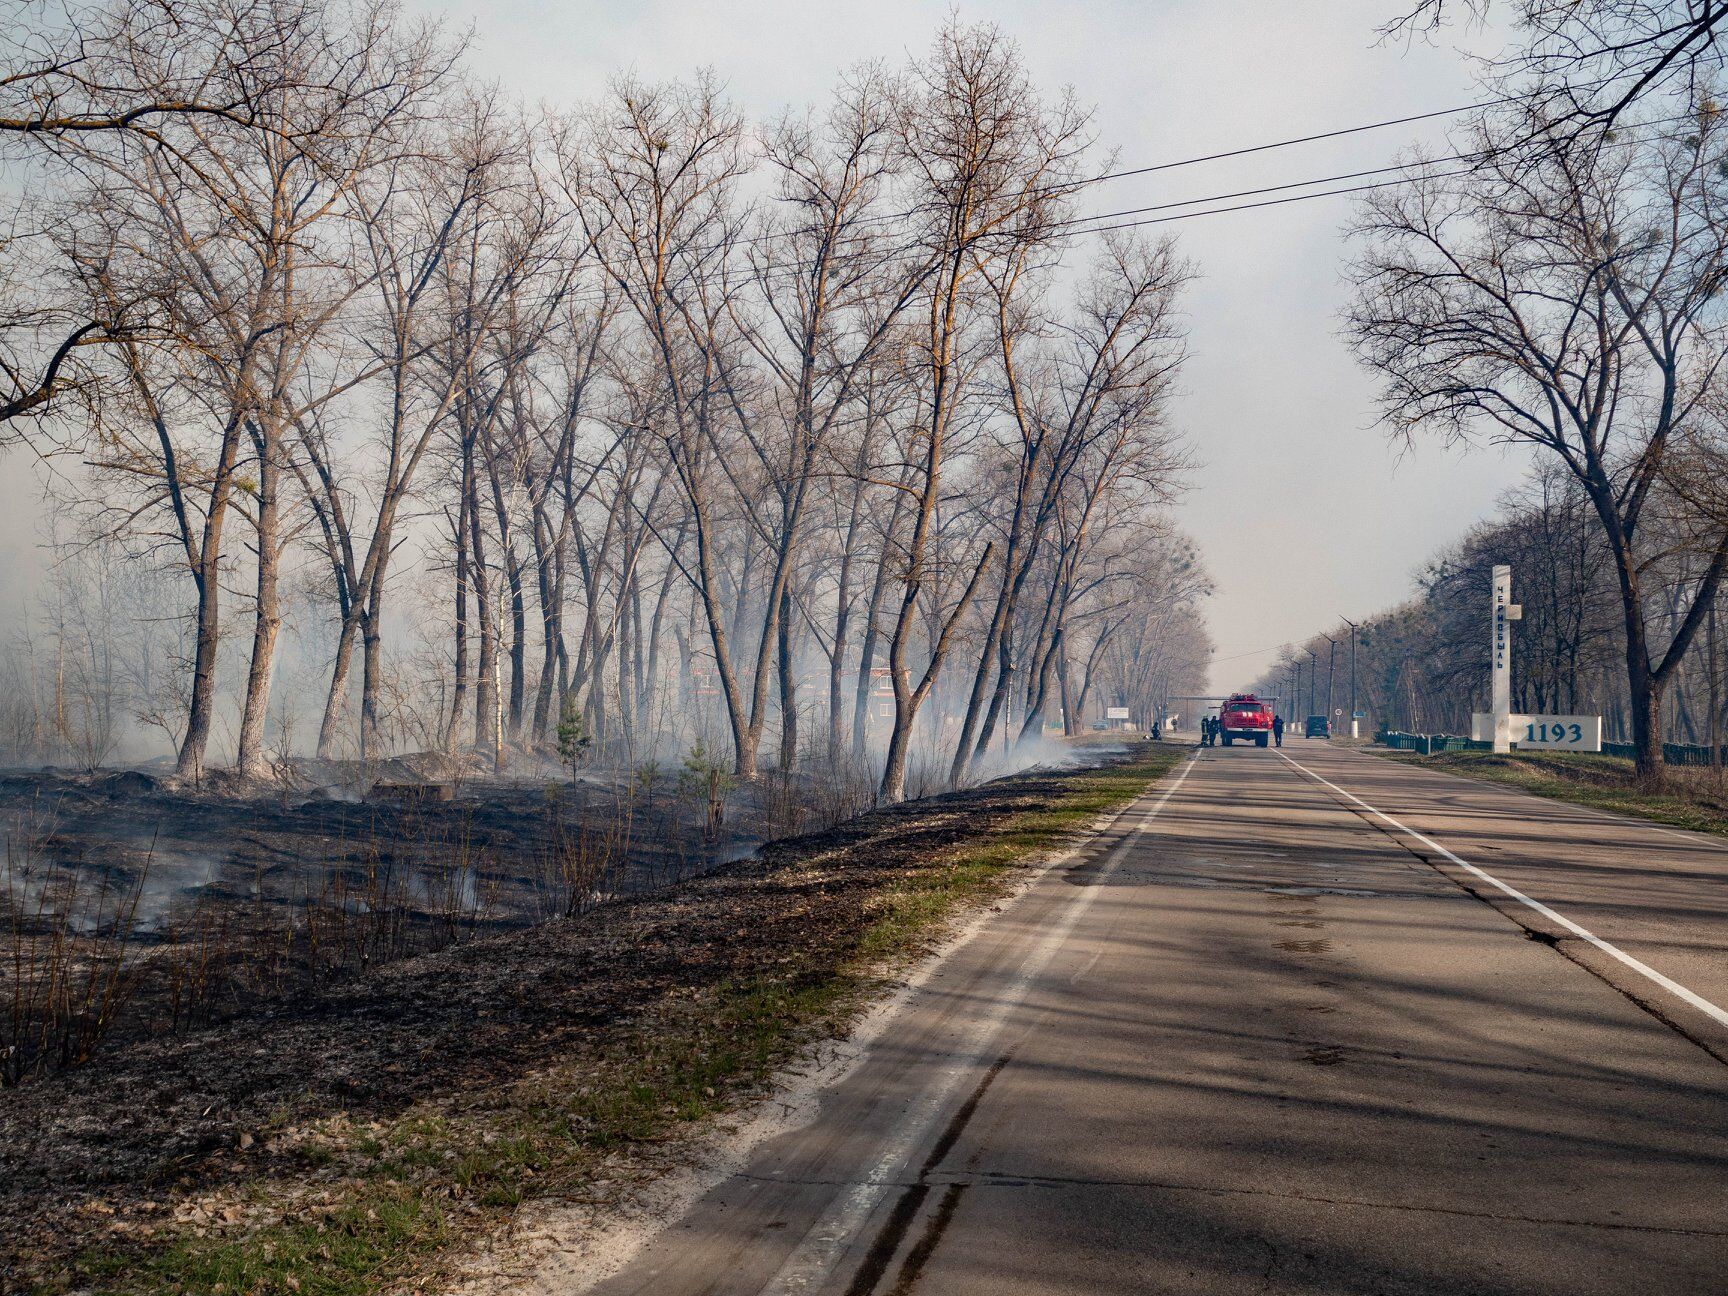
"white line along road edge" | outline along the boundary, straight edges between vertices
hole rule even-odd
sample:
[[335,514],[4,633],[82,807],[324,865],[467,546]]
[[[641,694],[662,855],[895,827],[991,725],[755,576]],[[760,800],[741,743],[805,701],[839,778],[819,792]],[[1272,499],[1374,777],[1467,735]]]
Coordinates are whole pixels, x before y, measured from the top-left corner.
[[1425,835],[1414,830],[1280,752],[1280,757],[1293,767],[1507,895],[1594,946],[1723,1026],[1728,1027],[1728,1011],[1661,973],[1580,925],[1465,860]]
[[[842,1255],[894,1182],[897,1172],[927,1140],[960,1081],[987,1066],[994,1041],[1012,1011],[1020,1005],[1033,982],[1072,932],[1101,887],[1080,887],[1057,922],[1047,928],[1028,953],[1011,982],[986,1011],[974,1019],[935,1082],[919,1096],[862,1180],[848,1188],[809,1230],[764,1289],[765,1296],[785,1296],[812,1290],[829,1277]],[[1113,871],[1134,836],[1145,832],[1195,766],[1199,754],[1195,752],[1132,831],[1111,848],[1098,875],[1100,881]]]

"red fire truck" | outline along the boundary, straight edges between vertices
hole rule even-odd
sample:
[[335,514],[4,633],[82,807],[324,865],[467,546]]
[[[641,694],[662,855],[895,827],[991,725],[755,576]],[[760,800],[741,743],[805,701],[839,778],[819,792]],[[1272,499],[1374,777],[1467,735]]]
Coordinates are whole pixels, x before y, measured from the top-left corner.
[[1236,694],[1227,698],[1220,709],[1219,731],[1222,743],[1227,748],[1234,740],[1253,741],[1260,747],[1268,746],[1273,728],[1273,711],[1270,705],[1251,694]]

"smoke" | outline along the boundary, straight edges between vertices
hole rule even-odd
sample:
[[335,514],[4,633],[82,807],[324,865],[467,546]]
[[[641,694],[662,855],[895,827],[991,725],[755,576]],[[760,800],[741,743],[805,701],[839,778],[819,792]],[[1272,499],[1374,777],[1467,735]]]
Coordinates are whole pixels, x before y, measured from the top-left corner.
[[979,776],[982,781],[997,779],[1035,769],[1068,769],[1097,767],[1114,757],[1126,754],[1127,747],[1119,741],[1073,743],[1040,736],[1005,750],[993,750],[980,768]]
[[164,849],[147,835],[113,838],[103,863],[57,861],[42,837],[14,830],[5,834],[5,863],[0,868],[0,893],[17,919],[28,924],[56,927],[84,936],[124,932],[147,937],[163,933],[177,914],[196,901],[199,893],[219,880],[231,862],[231,855],[215,852]]

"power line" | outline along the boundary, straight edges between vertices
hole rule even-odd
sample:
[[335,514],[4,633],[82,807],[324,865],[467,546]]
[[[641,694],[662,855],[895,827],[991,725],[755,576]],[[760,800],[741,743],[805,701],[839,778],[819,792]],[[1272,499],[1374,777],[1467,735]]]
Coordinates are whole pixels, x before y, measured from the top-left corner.
[[1194,664],[1208,666],[1230,662],[1276,650],[1283,645],[1269,645],[1265,647],[1227,656],[1215,656]]
[[1488,107],[1507,100],[1496,100],[1421,113],[1225,151],[1103,174],[1086,183],[1095,183],[1155,173],[1177,168],[1255,154],[1302,144],[1347,136],[1457,114],[1479,108]]
[[[1098,233],[1179,219],[1281,205],[1310,198],[1346,195],[1400,183],[1426,168],[1453,162],[1469,162],[1472,166],[1453,172],[1426,175],[1421,178],[1440,179],[1466,174],[1497,153],[1492,148],[1408,163],[1397,163],[1359,171],[1201,197],[1068,218],[1053,223],[1053,228],[1068,228],[1079,234]],[[1048,186],[1046,191],[1076,192],[1103,182],[1263,152],[1321,140],[1336,138],[1541,97],[1543,92],[1531,92],[1347,127],[1273,142],[1107,173],[1069,185]],[[1091,224],[1120,217],[1282,191],[1398,172],[1398,180],[1300,195],[1259,203],[1249,203],[1157,219],[1104,226]],[[749,245],[816,231],[817,226],[781,231],[767,231],[742,241]],[[878,224],[917,214],[917,208],[865,217],[856,224]],[[1692,120],[1688,113],[1641,123],[1645,128]],[[1619,74],[1580,88],[1596,90],[1628,74]],[[808,268],[808,263],[798,262],[785,268],[790,274]]]
[[[1260,144],[1103,173],[1083,180],[1042,186],[1032,192],[1076,192],[1110,181],[1192,166],[1394,127],[1519,102],[1527,102],[1544,97],[1548,91],[1530,91],[1439,109],[1319,132]],[[751,243],[818,231],[819,227],[808,226],[797,229],[764,232],[744,241]],[[880,223],[917,215],[917,208],[866,217],[861,223]],[[1632,75],[1623,71],[1576,89],[1591,92]]]
[[[1486,151],[1470,154],[1457,154],[1410,164],[1399,164],[1358,172],[1264,187],[1101,214],[1075,220],[1074,225],[1086,225],[1072,232],[1082,235],[1107,232],[1205,216],[1276,206],[1318,198],[1349,195],[1405,184],[1414,179],[1435,180],[1471,175],[1480,163],[1492,155]],[[1103,225],[1088,222],[1109,221],[1119,217],[1282,191],[1389,173],[1398,173],[1391,179],[1196,211]],[[1451,162],[1467,162],[1472,164],[1450,171],[1430,172],[1423,168],[1442,165]],[[1674,141],[1680,136],[1659,134],[1648,137],[1644,142]],[[1683,115],[1645,124],[1655,126],[1691,119]]]
[[[1416,178],[1423,168],[1455,162],[1468,162],[1475,166],[1495,156],[1495,150],[1488,149],[1453,154],[1316,178],[1114,211],[1070,219],[1061,224],[1071,225],[1242,197],[1247,197],[1316,185],[1396,173],[1402,178]],[[1657,119],[1640,124],[1648,128],[1695,120],[1689,113]],[[1644,142],[1671,141],[1682,137],[1673,135],[1651,135]]]
[[[1089,184],[1152,173],[1362,133],[1519,102],[1529,102],[1546,97],[1551,91],[1537,90],[1506,95],[1444,109],[1432,110],[1260,144],[1102,174],[1085,183]],[[1573,89],[1591,92],[1632,76],[1632,72],[1621,72]]]
[[[1080,234],[1093,234],[1128,229],[1201,217],[1289,204],[1311,199],[1355,194],[1405,184],[1411,177],[1400,177],[1378,182],[1310,192],[1251,202],[1104,225],[1092,225],[1074,232]],[[1426,174],[1423,178],[1433,180],[1469,175],[1473,168],[1464,168],[1453,171]],[[1093,219],[1107,220],[1113,218],[1109,215]]]

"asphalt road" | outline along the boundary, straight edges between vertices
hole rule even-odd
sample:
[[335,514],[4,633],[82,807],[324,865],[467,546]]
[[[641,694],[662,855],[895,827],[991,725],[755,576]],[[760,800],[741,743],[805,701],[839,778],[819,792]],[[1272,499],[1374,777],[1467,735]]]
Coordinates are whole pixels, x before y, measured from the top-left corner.
[[1283,750],[1207,749],[1128,810],[1090,850],[1050,873],[953,955],[860,1065],[826,1096],[816,1122],[772,1143],[598,1291],[666,1296],[809,1292],[949,1296],[1064,1293],[1724,1293],[1728,1287],[1728,852],[1720,842],[1613,818],[1306,740]]

